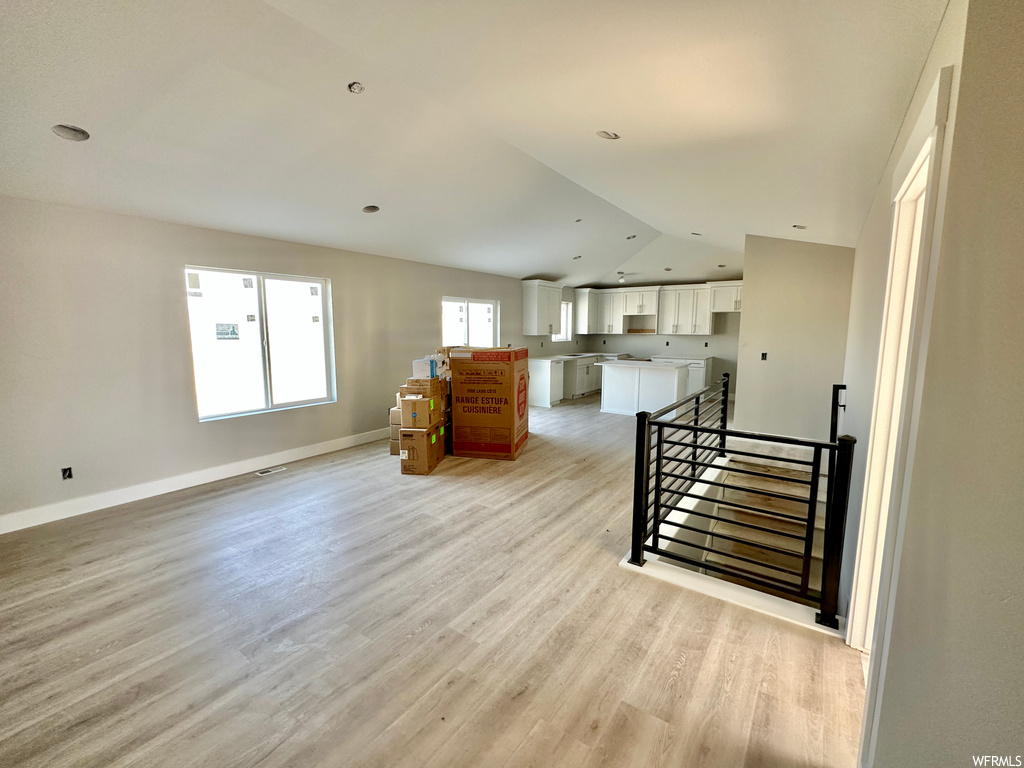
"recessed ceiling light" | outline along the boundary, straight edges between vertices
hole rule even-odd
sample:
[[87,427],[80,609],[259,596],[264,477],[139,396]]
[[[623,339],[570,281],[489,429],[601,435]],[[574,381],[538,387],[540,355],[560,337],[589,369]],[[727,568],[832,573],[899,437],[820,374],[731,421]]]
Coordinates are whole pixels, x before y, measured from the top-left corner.
[[631,240],[636,238],[637,236],[634,234],[626,237],[627,240]]
[[365,86],[361,83],[357,81],[353,81],[347,85],[349,91],[354,94],[362,94],[365,90]]
[[575,221],[575,223],[580,223],[582,222],[582,218],[577,218]]
[[577,255],[571,258],[574,260],[578,260],[582,258],[582,256],[581,255]]
[[617,274],[620,275],[620,276],[625,274],[624,271],[617,271],[616,275]]
[[803,225],[795,224],[791,226],[795,229],[802,230],[806,230],[808,229],[807,225]]
[[663,269],[665,270],[664,271],[668,272],[672,271],[672,268],[667,267]]
[[691,235],[700,237],[704,235],[703,234],[698,232],[691,232]]
[[379,206],[373,205],[368,205],[361,210],[365,213],[375,213],[380,210]]
[[721,268],[725,268],[726,266],[726,264],[719,264],[718,267]]
[[604,139],[612,140],[616,140],[620,138],[620,134],[608,131],[602,130],[598,131],[596,135]]
[[90,134],[86,131],[76,126],[65,124],[59,124],[52,127],[53,132],[60,137],[68,140],[80,142],[90,138]]

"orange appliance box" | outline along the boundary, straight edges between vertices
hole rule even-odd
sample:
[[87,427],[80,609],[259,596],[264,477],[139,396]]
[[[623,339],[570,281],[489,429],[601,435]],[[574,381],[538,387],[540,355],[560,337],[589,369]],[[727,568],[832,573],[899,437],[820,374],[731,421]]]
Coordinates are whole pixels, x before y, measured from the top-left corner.
[[514,460],[522,451],[528,439],[528,350],[523,348],[470,349],[460,348],[451,350],[453,454],[458,457],[483,458]]

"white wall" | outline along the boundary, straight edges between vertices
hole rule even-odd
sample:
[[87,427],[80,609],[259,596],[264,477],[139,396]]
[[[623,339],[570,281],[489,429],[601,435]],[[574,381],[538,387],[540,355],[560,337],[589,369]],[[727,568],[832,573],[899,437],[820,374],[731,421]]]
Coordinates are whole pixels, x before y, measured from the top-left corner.
[[946,193],[968,0],[951,0],[948,6],[883,176],[879,184],[856,248],[854,264],[847,349],[843,381],[847,386],[844,431],[857,437],[860,441],[855,451],[842,579],[840,589],[840,610],[845,613],[851,588],[861,512],[872,410],[889,259],[894,175],[897,169],[902,167],[905,154],[917,154],[919,139],[914,130],[940,70],[946,66],[954,66],[950,109],[940,173],[938,223],[942,218],[942,200]]
[[888,667],[882,692],[876,766],[906,768],[973,765],[972,755],[1024,756],[1024,494],[1024,354],[1024,258],[1024,4],[1018,0],[974,0],[969,7],[943,229],[911,487],[897,580]]
[[[735,429],[827,440],[830,428],[832,385],[842,382],[845,355],[854,249],[827,245],[747,235],[744,261],[742,325],[740,329],[737,371]],[[767,360],[761,361],[761,353],[767,353]]]
[[[394,391],[411,373],[410,359],[432,351],[440,342],[440,297],[445,294],[501,300],[501,343],[522,344],[522,289],[518,280],[367,255],[153,221],[0,196],[0,455],[0,516],[300,447],[386,428]],[[339,399],[333,404],[203,423],[197,420],[183,274],[185,264],[319,276],[332,279]],[[74,467],[74,480],[60,481],[60,466]],[[530,339],[531,355],[540,351],[536,339]]]

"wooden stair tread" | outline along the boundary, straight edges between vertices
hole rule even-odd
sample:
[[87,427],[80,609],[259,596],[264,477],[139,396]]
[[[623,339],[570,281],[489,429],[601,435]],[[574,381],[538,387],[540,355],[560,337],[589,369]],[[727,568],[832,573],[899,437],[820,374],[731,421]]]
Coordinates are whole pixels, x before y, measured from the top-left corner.
[[[738,490],[729,488],[723,490],[721,503],[726,504],[731,502],[748,505],[805,519],[807,515],[808,506],[807,502],[796,502],[765,495],[754,490]],[[824,507],[823,503],[818,501],[818,507]]]
[[[726,555],[715,553],[707,553],[706,562],[735,570],[747,573],[753,576],[777,581],[794,586],[799,586],[800,580],[799,576],[784,573],[770,568],[747,562],[730,558]],[[811,570],[809,580],[809,586],[815,590],[820,589],[822,569],[820,560],[814,559],[811,564]],[[724,575],[709,571],[713,575],[721,577]]]
[[[741,521],[773,528],[781,531],[802,534],[806,523],[803,518],[799,520],[786,520],[770,514],[737,508],[732,506],[727,502],[718,504],[718,514],[723,519]],[[824,505],[819,505],[818,512],[815,521],[815,528],[820,531],[824,531],[825,517]],[[783,514],[792,515],[790,510],[777,510]]]
[[[810,486],[806,485],[755,476],[737,472],[729,472],[726,482],[733,485],[741,486],[752,491],[766,491],[770,493],[776,493],[799,497],[808,497],[810,492]],[[818,494],[819,502],[824,502],[827,498],[827,490],[819,483]]]
[[764,463],[751,459],[747,459],[740,457],[730,457],[729,466],[734,466],[738,468],[770,474],[788,478],[809,480],[811,476],[811,471],[792,467],[786,467],[780,466],[774,463]]
[[[708,533],[713,537],[716,533],[784,550],[790,554],[769,551],[750,545],[728,539],[721,538],[712,545],[717,549],[732,551],[743,556],[787,567],[794,567],[794,560],[802,559],[804,548],[804,540],[798,540],[776,534],[751,529],[722,520],[712,522]],[[823,556],[823,536],[815,535],[812,547],[812,557],[820,560]]]

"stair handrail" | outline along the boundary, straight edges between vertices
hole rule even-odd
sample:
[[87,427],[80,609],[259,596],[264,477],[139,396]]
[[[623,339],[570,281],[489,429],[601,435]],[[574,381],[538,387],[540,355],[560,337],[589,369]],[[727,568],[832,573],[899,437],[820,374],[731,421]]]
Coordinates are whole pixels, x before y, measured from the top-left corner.
[[[813,460],[801,462],[812,467],[799,596],[807,599],[822,460],[827,454],[828,482],[825,503],[821,585],[816,622],[838,629],[838,598],[855,438],[848,435],[838,436],[838,410],[846,407],[839,399],[846,385],[833,385],[830,439],[826,441],[738,430],[728,428],[730,377],[726,372],[721,380],[653,413],[642,411],[636,414],[637,419],[632,532],[629,563],[644,566],[646,551],[667,554],[658,550],[657,537],[661,515],[663,446],[666,430],[685,430],[694,436],[689,458],[684,460],[692,473],[688,476],[669,472],[670,477],[686,479],[682,486],[671,486],[671,492],[685,497],[705,468],[712,465],[697,458],[710,450],[721,459],[732,453],[743,455],[744,451],[727,448],[727,439],[734,438],[788,445],[812,449]],[[711,411],[701,412],[701,404],[721,396],[720,410],[716,417]],[[666,415],[681,413],[687,421],[664,420]],[[701,442],[697,435],[709,436],[715,443]],[[651,488],[652,464],[655,468],[655,487]],[[677,561],[690,562],[684,557],[669,556]],[[646,543],[653,533],[654,546]],[[758,584],[758,579],[747,577],[747,581]],[[711,421],[700,422],[711,413]],[[671,460],[680,461],[678,452]],[[657,438],[652,445],[652,432]]]

